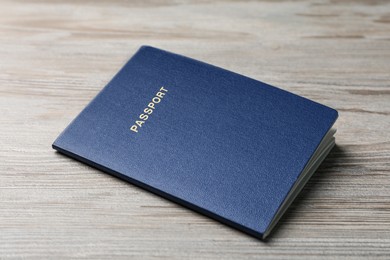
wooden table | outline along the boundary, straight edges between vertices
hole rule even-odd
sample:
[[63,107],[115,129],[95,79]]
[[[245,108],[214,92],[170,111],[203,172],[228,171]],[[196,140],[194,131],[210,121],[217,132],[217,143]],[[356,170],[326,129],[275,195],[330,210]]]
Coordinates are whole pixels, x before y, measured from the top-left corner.
[[[278,258],[284,259],[341,258],[390,258],[390,3],[386,1],[277,1],[244,2],[220,1],[181,2],[177,1],[89,1],[0,1],[0,258],[110,258],[223,259]],[[59,154],[51,150],[51,143],[88,102],[96,95],[133,53],[143,44],[155,46],[208,62],[269,83],[338,109],[340,115],[337,125],[337,145],[284,217],[271,237],[263,242]]]

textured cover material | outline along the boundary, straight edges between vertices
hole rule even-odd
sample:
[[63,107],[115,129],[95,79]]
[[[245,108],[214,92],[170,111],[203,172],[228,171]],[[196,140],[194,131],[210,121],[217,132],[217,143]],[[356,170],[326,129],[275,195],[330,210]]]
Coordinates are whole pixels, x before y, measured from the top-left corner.
[[304,98],[238,74],[198,61],[151,47],[143,46],[108,84],[87,106],[53,143],[53,148],[65,154],[109,173],[257,237],[262,238],[279,208],[320,143],[337,118],[337,111]]

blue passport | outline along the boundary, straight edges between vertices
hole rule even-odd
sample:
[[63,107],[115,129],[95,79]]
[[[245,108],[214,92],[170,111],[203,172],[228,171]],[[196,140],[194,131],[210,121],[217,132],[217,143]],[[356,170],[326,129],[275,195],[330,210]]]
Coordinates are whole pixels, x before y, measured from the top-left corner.
[[206,63],[148,46],[142,46],[115,76],[55,140],[53,148],[64,154],[226,224],[261,239],[267,237],[282,215],[335,144],[333,125],[338,116],[336,110],[264,83]]

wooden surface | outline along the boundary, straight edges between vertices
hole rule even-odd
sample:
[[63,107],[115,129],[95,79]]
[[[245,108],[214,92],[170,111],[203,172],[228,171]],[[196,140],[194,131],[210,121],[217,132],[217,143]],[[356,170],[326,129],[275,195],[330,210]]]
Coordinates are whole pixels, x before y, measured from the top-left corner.
[[[284,259],[321,258],[390,258],[390,3],[386,1],[277,1],[241,2],[225,1],[200,1],[193,3],[178,1],[62,1],[6,1],[0,0],[0,258],[110,258],[223,259],[278,258]],[[61,155],[51,150],[51,144],[56,137],[143,43],[196,58],[272,84],[338,109],[340,115],[337,125],[337,145],[284,217],[271,237],[265,243]]]

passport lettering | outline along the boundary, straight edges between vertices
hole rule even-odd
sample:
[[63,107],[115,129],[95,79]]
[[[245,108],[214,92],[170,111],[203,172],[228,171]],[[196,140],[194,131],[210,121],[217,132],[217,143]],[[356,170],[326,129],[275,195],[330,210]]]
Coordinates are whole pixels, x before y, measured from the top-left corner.
[[140,114],[135,122],[130,128],[131,132],[138,133],[140,127],[141,128],[149,118],[156,108],[156,105],[160,103],[168,91],[168,90],[163,87],[162,86],[159,90],[148,104],[146,108],[144,108],[143,113]]

